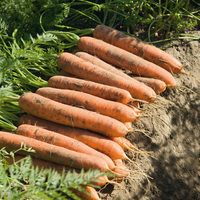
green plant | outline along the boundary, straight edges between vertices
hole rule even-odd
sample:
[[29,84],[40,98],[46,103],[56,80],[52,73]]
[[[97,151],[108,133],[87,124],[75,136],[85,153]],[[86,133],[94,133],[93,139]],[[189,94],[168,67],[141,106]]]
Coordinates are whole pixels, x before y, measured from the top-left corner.
[[0,25],[0,31],[10,36],[16,28],[18,31],[18,38],[22,37],[27,40],[30,39],[30,33],[35,37],[38,33],[43,34],[44,30],[48,31],[53,30],[59,30],[63,27],[68,28],[72,27],[78,29],[90,28],[95,26],[98,24],[103,24],[115,28],[119,28],[128,33],[135,34],[138,30],[143,29],[148,32],[148,40],[152,38],[157,33],[162,36],[169,38],[172,31],[178,33],[182,31],[186,28],[189,28],[197,26],[200,20],[199,15],[200,11],[198,2],[194,0],[173,0],[171,1],[167,0],[163,1],[149,0],[151,1],[143,0],[132,1],[130,0],[102,0],[98,1],[94,0],[90,1],[84,0],[75,0],[71,1],[67,0],[59,0],[53,1],[49,0],[45,1],[33,0],[24,0],[19,2],[18,0],[11,0],[7,1],[4,0],[0,2],[0,7],[2,11],[0,18],[1,26]]
[[19,107],[18,102],[18,98],[19,96],[16,91],[14,91],[11,85],[7,85],[9,86],[1,86],[0,89],[0,127],[1,127],[7,130],[14,131],[16,128],[17,127],[13,124],[17,124],[18,120],[18,116],[23,113],[22,109]]

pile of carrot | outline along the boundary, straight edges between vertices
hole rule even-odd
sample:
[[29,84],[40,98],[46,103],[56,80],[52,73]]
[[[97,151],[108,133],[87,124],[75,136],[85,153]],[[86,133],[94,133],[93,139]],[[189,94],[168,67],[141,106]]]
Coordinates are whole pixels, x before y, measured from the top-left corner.
[[[16,133],[1,132],[0,137],[0,147],[6,146],[7,151],[11,151],[20,148],[22,142],[36,151],[30,155],[36,159],[40,159],[51,164],[55,167],[56,165],[79,170],[83,168],[86,170],[91,169],[97,169],[103,172],[111,172],[119,179],[130,176],[130,172],[123,162],[124,158],[130,161],[124,150],[135,148],[125,137],[132,129],[132,124],[137,122],[140,118],[140,106],[141,102],[152,103],[156,101],[158,95],[165,91],[166,87],[172,88],[176,86],[176,82],[173,74],[184,73],[183,67],[179,61],[163,51],[155,47],[109,27],[102,25],[98,25],[93,32],[93,37],[81,37],[77,43],[78,51],[74,53],[65,52],[59,55],[57,62],[62,71],[60,75],[51,77],[48,81],[48,86],[40,88],[34,93],[24,93],[19,99],[19,105],[26,113],[20,118]],[[96,190],[87,187],[88,191],[92,191],[90,197],[83,197],[86,199],[99,199]],[[104,177],[97,183],[101,186],[109,182],[108,177]],[[22,155],[31,153],[27,152],[21,151],[17,153]]]

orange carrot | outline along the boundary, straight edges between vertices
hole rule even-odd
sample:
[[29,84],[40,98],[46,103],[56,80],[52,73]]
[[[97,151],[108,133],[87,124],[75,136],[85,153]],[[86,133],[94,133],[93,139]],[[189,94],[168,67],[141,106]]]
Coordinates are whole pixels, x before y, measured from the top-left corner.
[[[122,139],[123,144],[124,142],[124,150],[125,148],[128,149],[135,149],[135,148],[131,142],[127,139],[125,137],[121,137]],[[114,141],[116,141],[115,139]]]
[[179,74],[184,73],[183,65],[176,59],[171,55],[158,48],[154,46],[144,42],[137,38],[135,38],[119,31],[107,26],[103,25],[99,25],[94,29],[93,34],[94,37],[105,41],[106,42],[123,49],[143,58],[160,66],[169,71],[175,74]]
[[80,50],[88,52],[113,65],[121,68],[130,70],[132,73],[141,76],[155,78],[164,81],[168,87],[175,87],[176,83],[175,79],[170,72],[153,63],[146,60],[120,48],[107,43],[102,40],[90,37],[81,37],[78,42],[78,47]]
[[124,123],[128,130],[131,130],[132,128],[132,122],[124,122]]
[[110,138],[113,142],[114,141],[120,145],[124,151],[127,150],[129,150],[135,153],[143,153],[147,154],[152,152],[146,152],[142,151],[133,145],[129,140],[124,137],[109,137],[109,140]]
[[84,186],[85,190],[86,188],[87,193],[74,188],[71,188],[71,190],[78,196],[82,198],[80,199],[87,200],[101,200],[99,197],[99,196],[95,188],[90,186]]
[[133,78],[141,82],[142,82],[153,89],[154,90],[156,94],[160,94],[162,92],[166,89],[166,85],[165,82],[161,81],[162,80],[152,78],[136,76],[131,76],[125,73],[121,70],[107,63],[95,56],[93,56],[85,52],[77,52],[75,55],[87,61],[92,63],[109,71],[113,73],[129,80],[132,80]]
[[94,112],[79,108],[60,103],[34,93],[25,93],[19,97],[19,106],[26,112],[30,114],[50,121],[69,126],[74,127],[91,130],[104,135],[121,136],[128,134],[128,130],[123,123],[113,118],[99,114]]
[[115,167],[113,162],[109,157],[104,154],[97,151],[83,143],[77,140],[52,131],[47,130],[43,128],[37,126],[25,124],[21,124],[16,130],[16,134],[25,136],[31,138],[32,138],[48,143],[58,146],[62,147],[78,152],[83,153],[101,158],[106,162],[108,166],[111,170]]
[[[58,58],[58,66],[62,69],[72,74],[84,79],[112,86],[121,88],[126,90],[129,91],[133,98],[143,100],[150,102],[154,102],[156,99],[156,95],[154,91],[149,87],[145,85],[134,79],[131,81],[121,77],[104,69],[82,59],[70,53],[65,52],[61,54]],[[81,41],[83,40],[78,40]]]
[[124,104],[125,104],[129,103],[132,99],[132,98],[131,94],[127,91],[123,89],[115,87],[97,83],[95,82],[84,80],[76,78],[60,76],[52,76],[48,81],[48,86],[51,87],[63,89],[67,89],[79,91],[94,95],[100,97],[104,99],[120,102]]
[[82,153],[77,152],[61,147],[50,144],[31,138],[25,137],[26,136],[17,135],[12,133],[0,131],[0,148],[7,147],[5,148],[8,152],[13,151],[15,151],[21,148],[22,143],[26,145],[26,147],[31,148],[36,151],[34,152],[22,151],[18,151],[18,154],[25,155],[29,155],[45,160],[57,163],[66,166],[75,168],[80,169],[84,168],[86,170],[93,169],[97,169],[101,171],[110,171],[110,170],[106,162],[102,159],[98,157],[93,156]]
[[72,90],[62,89],[57,89],[49,87],[45,87],[37,89],[36,94],[40,95],[58,102],[73,106],[82,108],[102,114],[116,119],[122,122],[126,122],[135,121],[139,116],[140,115],[136,114],[134,110],[130,107],[121,103],[103,99],[87,93]]
[[[64,171],[62,170],[69,171],[73,171],[73,168],[69,167],[59,164],[41,159],[31,156],[32,165],[36,168],[36,166],[39,170],[44,169],[50,169],[50,168],[55,170],[59,173],[61,173]],[[24,159],[26,156],[24,155],[16,154],[14,155],[14,159],[13,161],[13,157],[7,157],[6,160],[8,163],[10,165],[14,163],[15,160],[15,162],[19,162],[19,161]]]
[[109,180],[108,179],[107,175],[103,175],[105,176],[101,176],[97,178],[95,179],[97,180],[92,181],[92,184],[94,184],[100,187],[104,186]]
[[122,148],[115,142],[101,135],[89,131],[71,127],[65,126],[58,124],[36,117],[26,114],[21,116],[19,120],[18,125],[23,124],[27,124],[36,125],[40,127],[42,127],[48,130],[56,132],[75,139],[82,142],[87,145],[94,149],[95,149],[109,156],[110,158],[115,159],[121,159],[126,157],[126,156]]
[[59,74],[59,75],[64,76],[73,77],[75,76],[63,70],[61,70]]
[[123,149],[123,150],[134,149],[134,147],[131,143],[130,141],[123,137],[109,137],[109,138],[119,144]]
[[122,159],[116,159],[114,160],[113,160],[116,166],[116,169],[115,167],[114,172],[118,173],[117,174],[116,181],[120,181],[119,182],[123,180],[123,178],[125,178],[129,175],[129,171],[125,164],[123,163]]
[[[135,103],[134,102],[131,102],[132,104],[128,104],[129,107],[131,107],[135,111],[136,114],[139,115],[141,111],[138,109],[140,107],[136,104],[137,107],[135,107]],[[133,105],[132,105],[133,104]]]
[[166,86],[165,82],[162,81],[158,79],[152,78],[143,77],[137,76],[131,76],[135,79],[141,82],[142,82],[153,89],[157,95],[158,94],[159,94],[165,91],[166,87]]

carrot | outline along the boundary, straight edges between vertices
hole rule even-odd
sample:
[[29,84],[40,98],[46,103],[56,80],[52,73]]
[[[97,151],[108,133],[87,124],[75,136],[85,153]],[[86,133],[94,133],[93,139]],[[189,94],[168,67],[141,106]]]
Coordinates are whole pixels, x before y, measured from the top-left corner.
[[79,128],[91,130],[104,135],[121,136],[128,134],[128,130],[123,123],[117,120],[110,117],[99,114],[94,112],[79,108],[60,103],[34,93],[25,93],[19,97],[19,106],[26,112],[32,115],[51,121],[61,124]]
[[[138,109],[139,107],[137,104],[135,105],[134,101],[132,106],[132,104],[128,104],[128,106],[132,108],[137,115],[139,115],[141,111]],[[137,103],[138,103],[138,102],[137,101]],[[138,107],[135,107],[136,106]]]
[[57,89],[49,87],[45,87],[37,89],[36,94],[40,95],[58,102],[73,106],[82,108],[99,113],[103,115],[109,116],[122,122],[125,122],[134,121],[139,117],[132,108],[128,106],[121,103],[103,99],[86,93],[72,90],[62,89]]
[[108,183],[109,180],[108,179],[107,175],[103,175],[105,176],[101,176],[97,178],[95,179],[97,180],[92,181],[92,184],[94,184],[100,187],[104,186],[107,182]]
[[114,173],[115,171],[117,175],[116,180],[117,181],[122,181],[123,179],[124,178],[128,176],[129,174],[129,170],[125,165],[122,160],[123,159],[116,159],[114,160],[113,160],[116,166],[118,166],[114,169]]
[[132,128],[132,122],[124,122],[124,123],[128,130],[131,130]]
[[154,102],[156,99],[156,95],[154,91],[149,87],[145,85],[134,79],[132,79],[132,81],[128,80],[106,70],[82,59],[70,53],[65,52],[61,54],[58,58],[57,62],[59,67],[67,72],[77,76],[84,79],[112,86],[121,88],[126,90],[129,91],[133,98],[143,100],[150,102]]
[[109,157],[104,154],[97,151],[83,143],[77,140],[52,131],[47,130],[43,128],[37,126],[25,124],[21,124],[16,130],[16,134],[25,136],[31,138],[32,138],[48,143],[58,146],[62,147],[78,152],[83,153],[101,158],[107,163],[108,167],[112,170],[115,166],[113,162]]
[[7,147],[5,148],[8,152],[13,151],[15,151],[21,148],[22,143],[26,145],[26,147],[31,148],[36,151],[34,152],[22,151],[18,151],[18,154],[25,155],[29,155],[45,160],[57,163],[66,166],[75,168],[80,169],[84,168],[86,170],[93,169],[97,169],[101,171],[110,171],[110,170],[106,162],[102,159],[98,157],[93,156],[82,153],[77,152],[61,147],[50,144],[30,138],[24,136],[18,135],[12,133],[0,131],[0,148]]
[[[86,186],[86,189],[91,195],[88,199],[91,200],[89,199],[94,200],[100,200],[100,199],[96,190],[96,189],[90,186]],[[88,198],[85,198],[85,194],[84,197],[84,199],[86,199]]]
[[132,149],[135,147],[130,143],[132,142],[129,142],[126,138],[122,137],[109,137],[109,138],[119,144],[123,149],[124,150]]
[[121,168],[126,169],[128,172],[128,169],[125,164],[124,164],[122,159],[116,159],[112,161],[116,164],[115,165],[120,167]]
[[67,72],[62,69],[61,70],[59,74],[59,75],[64,76],[76,78],[79,78],[75,76],[74,75]]
[[[74,169],[70,167],[69,167],[59,164],[41,159],[31,156],[32,166],[37,167],[39,170],[44,169],[50,169],[50,168],[55,170],[59,173],[61,174],[64,171],[62,170],[69,171]],[[15,154],[13,160],[13,157],[10,157],[6,158],[6,160],[8,163],[10,165],[14,163],[15,160],[15,162],[19,162],[19,161],[24,159],[26,157],[25,155]]]
[[78,42],[78,47],[80,50],[88,52],[113,65],[121,68],[130,70],[132,73],[141,76],[155,78],[164,81],[168,87],[174,87],[176,86],[176,82],[174,77],[173,77],[171,73],[157,65],[144,59],[129,52],[120,48],[107,43],[102,40],[90,37],[81,37]]
[[97,83],[95,82],[84,80],[76,78],[67,77],[61,76],[52,76],[48,81],[48,86],[51,87],[63,89],[67,89],[79,91],[94,95],[95,96],[101,97],[101,98],[113,101],[121,102],[121,103],[125,104],[129,103],[132,99],[132,98],[131,94],[127,91],[123,89],[115,87]]
[[171,55],[158,48],[154,46],[144,42],[137,38],[135,38],[119,31],[107,26],[103,25],[99,25],[94,29],[93,34],[94,37],[105,41],[106,42],[123,49],[143,58],[158,65],[167,70],[175,74],[179,74],[184,73],[183,65],[176,59]]
[[86,188],[87,193],[74,188],[71,188],[71,190],[78,196],[82,198],[80,199],[87,200],[101,200],[99,197],[97,192],[95,188],[90,186],[84,186],[85,190]]
[[120,145],[123,150],[129,150],[135,153],[139,153],[148,154],[152,152],[150,152],[142,151],[136,147],[127,139],[123,137],[109,137],[110,140],[111,138],[111,140],[116,142],[116,143]]
[[162,92],[166,89],[166,85],[165,82],[161,81],[162,80],[152,78],[144,77],[134,76],[130,76],[122,71],[123,70],[118,69],[115,67],[107,63],[95,56],[93,56],[85,52],[77,52],[75,55],[91,63],[103,68],[120,76],[129,80],[132,80],[133,78],[145,84],[150,87],[154,90],[156,94],[160,94]]
[[135,79],[141,82],[142,82],[153,89],[157,95],[158,94],[159,94],[165,91],[166,87],[166,86],[165,82],[162,81],[158,79],[152,78],[143,77],[137,76],[131,76]]
[[21,116],[19,120],[18,125],[23,124],[27,124],[36,125],[40,127],[42,127],[48,130],[56,132],[75,139],[82,142],[87,145],[94,149],[95,149],[107,155],[112,159],[121,159],[126,157],[126,156],[122,148],[115,142],[111,140],[104,136],[89,131],[76,128],[74,128],[62,125],[55,123],[27,114]]
[[61,70],[59,74],[59,75],[64,76],[73,77],[75,76],[71,74],[67,72],[66,72],[63,70]]

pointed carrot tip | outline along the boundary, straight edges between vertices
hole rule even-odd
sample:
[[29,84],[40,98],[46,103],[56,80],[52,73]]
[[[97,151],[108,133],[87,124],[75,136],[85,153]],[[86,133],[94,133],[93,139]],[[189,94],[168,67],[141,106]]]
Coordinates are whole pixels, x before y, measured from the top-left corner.
[[183,67],[180,71],[180,74],[182,74],[186,73]]

